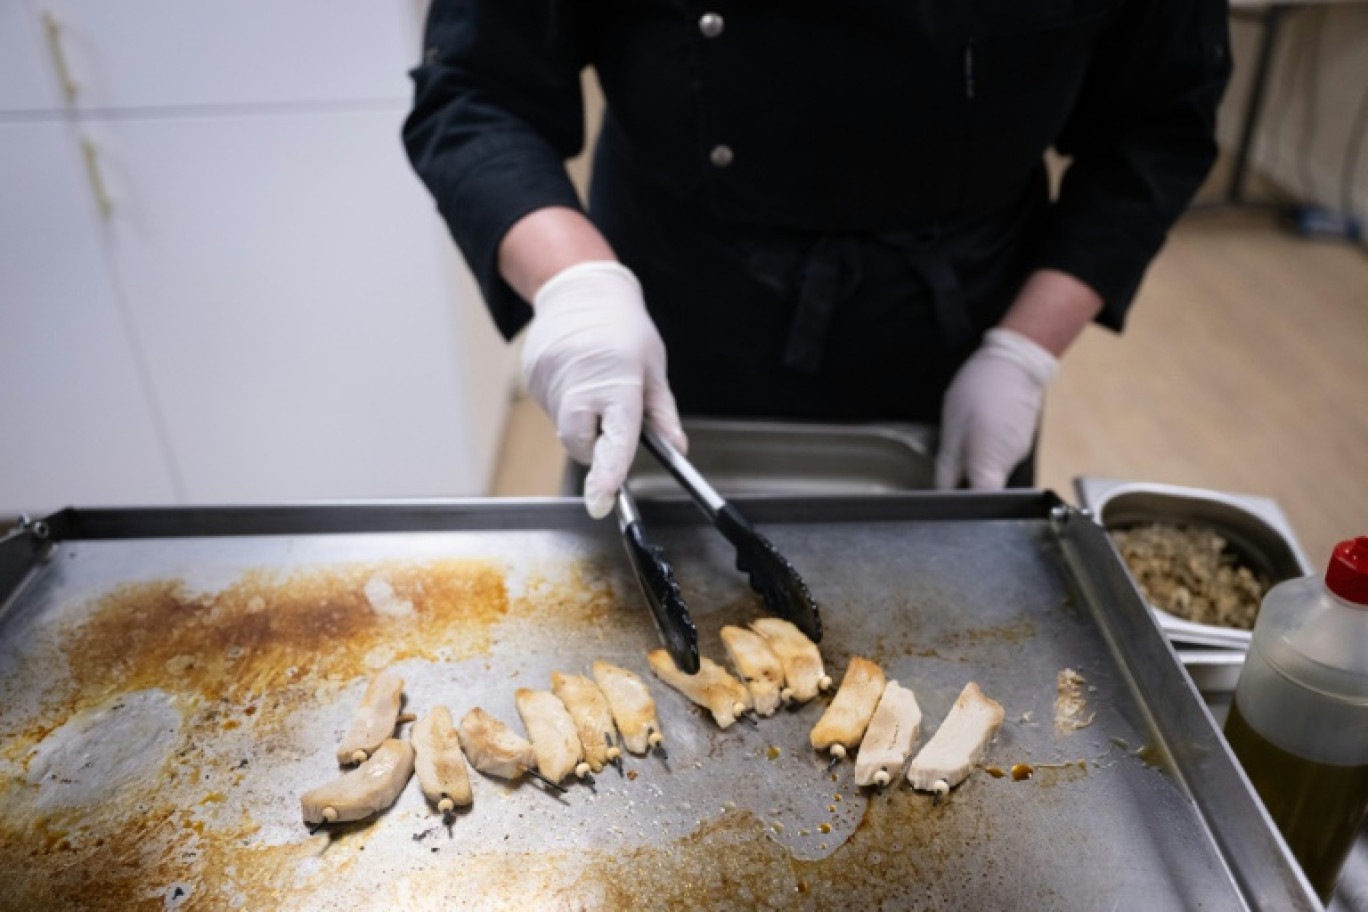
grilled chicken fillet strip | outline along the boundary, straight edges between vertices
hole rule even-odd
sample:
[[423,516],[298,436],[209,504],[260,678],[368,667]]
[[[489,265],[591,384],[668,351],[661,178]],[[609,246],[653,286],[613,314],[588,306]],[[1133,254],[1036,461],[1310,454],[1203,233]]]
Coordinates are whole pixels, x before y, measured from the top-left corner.
[[635,673],[603,661],[595,661],[592,666],[592,673],[607,701],[626,749],[637,755],[645,754],[651,746],[661,743],[663,739],[657,719],[655,705],[645,682]]
[[615,759],[619,754],[615,735],[616,731],[608,702],[598,685],[588,678],[580,675],[563,675],[558,672],[552,672],[552,691],[563,703],[573,719],[583,750],[584,758],[593,772],[599,772],[605,764]]
[[723,626],[721,630],[721,639],[732,663],[751,693],[756,711],[760,716],[771,716],[781,703],[780,692],[786,681],[782,664],[763,636],[746,629],[734,626]]
[[408,743],[388,738],[377,745],[370,757],[358,767],[345,773],[334,781],[305,793],[301,800],[304,822],[311,825],[326,822],[345,822],[365,819],[391,806],[402,791],[414,769],[414,750]]
[[743,684],[710,659],[700,656],[700,671],[690,676],[679,669],[665,649],[657,649],[648,654],[648,660],[654,673],[666,683],[699,705],[709,710],[719,727],[726,729],[742,714],[754,707],[750,693]]
[[439,705],[415,724],[410,735],[416,754],[415,767],[420,786],[426,798],[442,813],[471,804],[472,795],[465,758],[460,747],[459,736],[447,707]]
[[816,697],[819,692],[829,689],[832,683],[831,678],[825,674],[820,653],[816,645],[792,623],[778,618],[760,618],[750,624],[751,629],[763,637],[780,661],[785,675],[785,686],[780,699],[806,702]]
[[860,745],[855,767],[855,781],[857,786],[877,785],[883,787],[899,774],[920,734],[922,714],[912,691],[902,686],[895,680],[888,680]]
[[990,742],[1003,721],[1004,711],[1000,704],[986,697],[974,681],[965,686],[944,722],[909,767],[907,779],[914,788],[944,794],[964,780],[982,759]]
[[859,745],[885,688],[885,677],[878,665],[857,656],[852,658],[838,691],[832,702],[810,733],[810,743],[817,750],[830,748],[832,756],[839,758]]
[[506,724],[476,706],[461,719],[459,731],[460,744],[467,758],[475,768],[485,774],[515,781],[537,764],[531,743],[515,733]]
[[516,706],[529,735],[540,773],[553,783],[559,783],[573,772],[588,773],[587,763],[582,772],[577,770],[584,758],[580,739],[573,719],[563,703],[552,692],[520,688],[515,693]]
[[392,736],[399,717],[404,681],[397,674],[385,669],[371,677],[362,698],[361,704],[353,718],[352,722],[337,751],[337,760],[345,765],[364,761],[379,745]]

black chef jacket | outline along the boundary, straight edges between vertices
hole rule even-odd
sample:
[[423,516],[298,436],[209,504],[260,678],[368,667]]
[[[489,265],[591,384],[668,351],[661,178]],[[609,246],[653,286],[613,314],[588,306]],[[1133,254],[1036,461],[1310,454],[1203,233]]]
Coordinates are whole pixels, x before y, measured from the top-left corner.
[[[1229,74],[1225,0],[843,0],[433,0],[404,141],[479,282],[499,329],[510,338],[530,319],[530,309],[497,273],[498,243],[518,218],[545,206],[581,206],[562,164],[584,145],[580,71],[592,64],[608,99],[588,212],[623,261],[637,273],[668,351],[670,382],[684,413],[812,418],[938,420],[942,392],[986,329],[998,321],[1031,271],[1049,266],[1080,278],[1105,300],[1099,322],[1118,330],[1148,263],[1214,160],[1213,115]],[[1056,200],[1050,200],[1041,156],[1052,145],[1073,159]]]

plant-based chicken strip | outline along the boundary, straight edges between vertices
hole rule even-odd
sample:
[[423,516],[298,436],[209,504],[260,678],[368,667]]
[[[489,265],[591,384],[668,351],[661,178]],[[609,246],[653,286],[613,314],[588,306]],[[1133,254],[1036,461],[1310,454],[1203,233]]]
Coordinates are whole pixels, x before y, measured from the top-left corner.
[[723,626],[721,630],[721,639],[733,665],[750,691],[757,714],[761,716],[771,716],[781,703],[780,694],[785,682],[785,677],[782,664],[764,637],[752,631],[737,626]]
[[388,670],[383,670],[371,677],[349,728],[337,749],[337,760],[344,765],[362,762],[382,743],[393,736],[400,712],[404,682],[402,678]]
[[410,735],[416,752],[415,767],[420,786],[426,798],[444,814],[458,806],[471,805],[472,795],[465,758],[461,749],[459,736],[447,707],[439,705],[415,724]]
[[414,750],[408,743],[388,738],[377,745],[371,756],[358,767],[345,773],[336,780],[305,793],[301,800],[304,822],[311,825],[326,822],[346,822],[366,819],[391,806],[402,791],[414,769]]
[[577,769],[583,759],[583,750],[574,721],[566,707],[555,695],[548,691],[520,688],[515,693],[516,707],[529,735],[540,773],[553,783],[559,783]]
[[480,772],[508,780],[516,780],[535,767],[536,759],[532,744],[514,732],[505,723],[476,706],[461,719],[459,731],[460,744],[469,762]]
[[607,699],[597,684],[583,675],[563,675],[558,672],[552,672],[552,691],[566,707],[575,723],[585,758],[593,772],[599,772],[609,762],[618,756],[613,718]]
[[750,624],[751,629],[763,637],[780,661],[785,675],[785,686],[781,693],[781,699],[806,702],[816,697],[819,692],[829,689],[832,683],[831,678],[825,674],[821,654],[816,645],[792,623],[778,618],[760,618]]
[[877,707],[861,742],[855,764],[855,781],[857,786],[875,785],[883,787],[898,776],[920,734],[922,714],[912,691],[902,686],[895,680],[888,680]]
[[648,660],[654,673],[666,683],[697,704],[709,710],[720,728],[726,729],[736,721],[739,716],[753,708],[752,698],[747,688],[724,669],[708,658],[700,656],[700,671],[690,676],[678,668],[666,649],[657,649],[648,654]]
[[916,789],[934,791],[942,795],[963,781],[981,760],[1004,718],[1004,711],[1000,704],[986,697],[975,682],[970,682],[964,688],[941,726],[912,762],[907,775],[908,782]]
[[654,745],[661,744],[663,739],[656,713],[655,703],[645,682],[635,673],[603,661],[594,661],[591,672],[606,698],[625,747],[634,754],[643,755]]
[[817,750],[830,749],[832,757],[841,758],[859,745],[885,688],[885,677],[878,665],[857,656],[852,658],[835,698],[810,733],[810,743]]

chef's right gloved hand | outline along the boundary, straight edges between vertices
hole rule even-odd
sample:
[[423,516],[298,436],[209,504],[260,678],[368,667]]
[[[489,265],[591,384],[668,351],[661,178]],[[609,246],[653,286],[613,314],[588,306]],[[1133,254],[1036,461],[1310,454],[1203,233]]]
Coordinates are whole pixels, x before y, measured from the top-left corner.
[[630,269],[614,261],[580,262],[560,272],[544,284],[534,299],[534,315],[523,350],[523,375],[529,391],[553,419],[560,439],[573,459],[590,467],[584,486],[585,507],[595,519],[611,513],[616,493],[625,479],[637,447],[643,419],[683,453],[688,446],[666,378],[666,355],[662,340],[646,310],[640,284]]

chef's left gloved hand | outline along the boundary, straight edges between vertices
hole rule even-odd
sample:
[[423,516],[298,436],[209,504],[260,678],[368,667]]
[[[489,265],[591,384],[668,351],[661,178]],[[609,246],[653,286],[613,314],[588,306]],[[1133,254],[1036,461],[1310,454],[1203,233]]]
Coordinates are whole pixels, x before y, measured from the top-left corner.
[[1029,454],[1039,423],[1045,388],[1058,371],[1058,361],[1051,353],[1021,333],[997,327],[986,333],[983,343],[958,372],[945,395],[935,481],[938,489],[954,489],[966,478],[973,489],[1002,489],[1012,470]]

